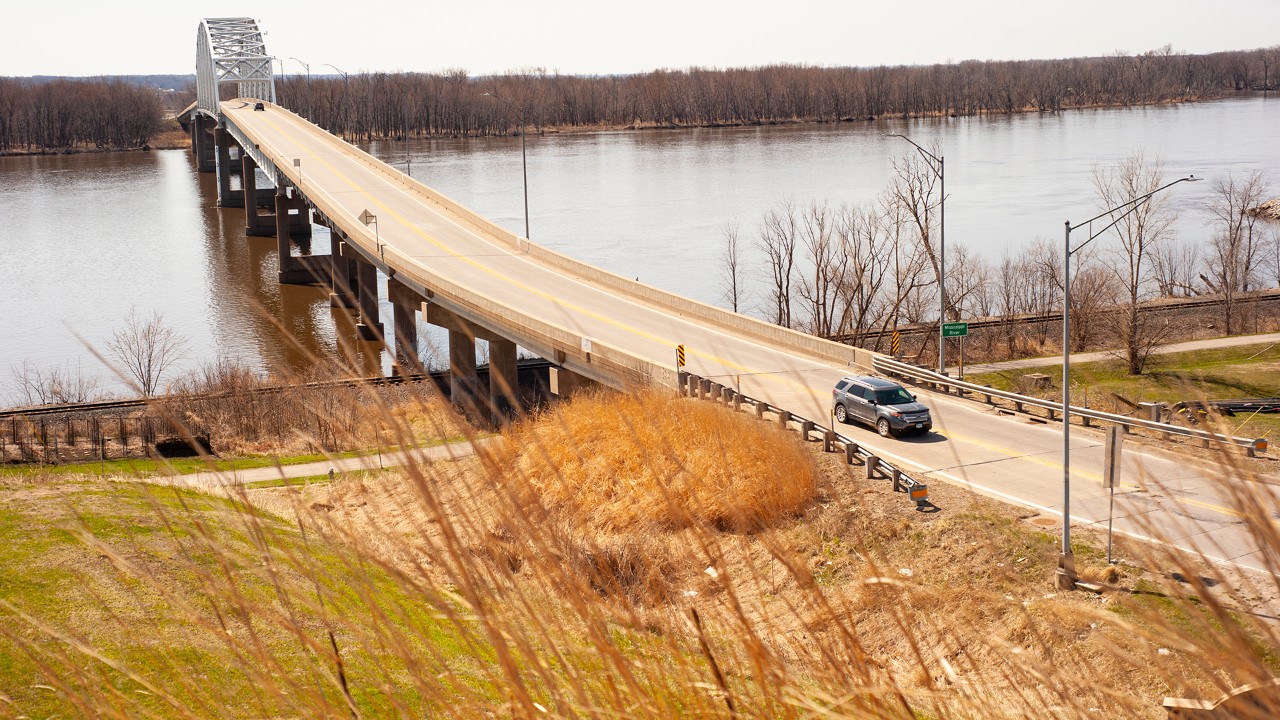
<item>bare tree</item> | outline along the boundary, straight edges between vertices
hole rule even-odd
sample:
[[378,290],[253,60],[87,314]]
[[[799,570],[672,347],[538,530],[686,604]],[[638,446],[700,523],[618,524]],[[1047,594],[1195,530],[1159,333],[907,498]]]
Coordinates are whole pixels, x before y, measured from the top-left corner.
[[743,289],[743,270],[740,249],[740,239],[738,226],[731,222],[722,228],[723,245],[721,252],[721,268],[722,298],[731,308],[735,312],[740,312],[740,305]]
[[1232,335],[1236,328],[1236,307],[1239,294],[1256,288],[1266,240],[1265,226],[1260,224],[1260,218],[1250,211],[1266,200],[1270,191],[1265,174],[1260,169],[1241,179],[1230,173],[1227,178],[1215,181],[1211,197],[1205,203],[1204,208],[1212,217],[1210,223],[1213,233],[1205,258],[1206,275],[1202,277],[1210,290],[1222,298],[1225,334]]
[[164,324],[162,315],[157,311],[149,317],[141,317],[134,308],[127,319],[124,327],[117,329],[106,343],[108,354],[118,365],[118,372],[131,382],[135,390],[145,397],[152,397],[158,388],[165,372],[186,355],[187,341],[172,328]]
[[842,246],[847,270],[838,289],[842,309],[836,329],[837,333],[852,333],[854,344],[860,344],[863,335],[874,325],[880,322],[888,307],[885,282],[893,251],[886,238],[882,218],[873,210],[848,209],[841,213],[835,230]]
[[36,365],[29,360],[24,360],[21,365],[11,367],[10,375],[16,386],[14,401],[24,406],[89,402],[100,398],[102,394],[100,378],[85,375],[80,365],[67,364],[46,369]]
[[842,298],[839,290],[844,284],[848,269],[848,248],[835,233],[836,222],[827,206],[816,202],[809,206],[802,216],[800,226],[800,237],[804,248],[807,274],[801,278],[799,290],[807,315],[804,321],[806,332],[827,338],[838,330],[837,324],[843,313],[840,305]]
[[798,237],[796,211],[793,203],[786,201],[778,208],[769,211],[762,220],[758,246],[765,256],[768,264],[771,284],[769,301],[771,305],[772,322],[787,328],[793,327],[791,287],[794,276],[794,268]]
[[[924,159],[913,153],[896,158],[892,161],[894,175],[889,191],[898,217],[907,220],[914,231],[914,242],[923,253],[932,269],[935,280],[940,286],[942,282],[940,258],[934,235],[934,226],[938,219],[939,205],[942,199],[938,190],[939,178],[932,167]],[[935,155],[940,154],[940,148],[934,147],[932,151]]]
[[1122,343],[1129,374],[1141,374],[1151,351],[1168,332],[1167,327],[1153,322],[1140,312],[1140,304],[1152,295],[1154,258],[1161,242],[1167,238],[1174,217],[1162,196],[1155,195],[1133,206],[1127,205],[1132,200],[1152,192],[1162,185],[1162,163],[1158,160],[1148,162],[1140,152],[1124,160],[1114,168],[1094,168],[1094,183],[1100,207],[1126,207],[1101,221],[1115,220],[1109,233],[1118,241],[1118,247],[1113,251],[1110,266],[1120,284],[1121,311],[1114,314],[1117,331]]
[[1196,283],[1200,264],[1199,248],[1194,244],[1172,241],[1160,244],[1153,256],[1153,271],[1160,297],[1191,297],[1201,293],[1201,287]]

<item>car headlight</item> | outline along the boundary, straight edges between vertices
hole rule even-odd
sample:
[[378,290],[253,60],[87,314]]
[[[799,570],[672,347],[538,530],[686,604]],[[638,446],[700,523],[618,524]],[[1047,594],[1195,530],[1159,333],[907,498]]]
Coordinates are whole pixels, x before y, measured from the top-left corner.
[[896,411],[891,411],[890,414],[894,417],[900,419],[904,417],[903,413]]

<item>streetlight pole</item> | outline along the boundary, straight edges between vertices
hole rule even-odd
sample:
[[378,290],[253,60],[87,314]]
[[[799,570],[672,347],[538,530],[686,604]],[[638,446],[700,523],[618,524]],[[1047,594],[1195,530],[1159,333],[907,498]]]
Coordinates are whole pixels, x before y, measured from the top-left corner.
[[929,163],[930,170],[939,178],[940,186],[939,277],[940,309],[938,337],[938,374],[946,375],[944,332],[946,301],[945,279],[946,275],[945,252],[945,169],[944,156],[937,156],[922,147],[905,135],[898,133],[890,133],[889,136],[903,139],[910,143]]
[[290,57],[305,68],[307,80],[307,119],[312,121],[312,96],[311,73],[309,64],[295,57]]
[[[1063,282],[1064,286],[1063,315],[1062,418],[1063,452],[1063,516],[1060,557],[1057,572],[1057,587],[1062,590],[1074,589],[1077,579],[1070,542],[1070,310],[1070,292],[1071,286],[1070,259],[1072,255],[1082,249],[1092,241],[1118,224],[1156,194],[1179,183],[1202,180],[1190,175],[1171,182],[1073,226],[1069,220],[1065,222]],[[1071,232],[1122,210],[1125,211],[1100,230],[1091,233],[1087,239],[1075,248],[1071,248]]]
[[[526,104],[519,104],[522,168],[523,193],[525,228],[525,238],[530,239],[528,199],[527,159],[526,148]],[[512,105],[510,100],[496,94],[485,92],[484,96],[493,98]]]
[[343,76],[344,80],[343,115],[343,139],[346,140],[349,129],[349,80],[348,74],[335,66],[326,62],[325,65],[332,68]]

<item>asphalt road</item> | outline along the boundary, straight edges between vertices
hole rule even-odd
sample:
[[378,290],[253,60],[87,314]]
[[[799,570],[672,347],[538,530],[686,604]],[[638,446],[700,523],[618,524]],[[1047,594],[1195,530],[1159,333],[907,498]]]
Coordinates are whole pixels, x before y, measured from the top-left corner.
[[[392,266],[441,277],[527,326],[542,324],[565,329],[635,357],[671,365],[677,343],[687,346],[690,372],[739,388],[741,392],[819,422],[829,422],[831,387],[849,370],[669,311],[538,262],[416,193],[330,134],[270,105],[266,113],[224,102],[224,112],[283,168],[298,158],[303,191],[352,219],[367,209],[378,216],[377,236]],[[955,482],[1050,513],[1062,513],[1061,435],[1057,429],[997,416],[959,399],[921,394],[921,398],[934,412],[935,432],[920,438],[884,441],[870,431],[848,427],[846,433],[925,477]],[[1214,470],[1134,449],[1125,455],[1125,485],[1116,498],[1116,528],[1121,532],[1164,538],[1176,545],[1247,567],[1263,569],[1262,559]],[[1107,495],[1101,487],[1102,447],[1100,437],[1083,430],[1072,430],[1072,520],[1082,523],[1106,523]],[[601,243],[611,242],[608,227],[600,229]],[[714,282],[714,269],[707,268],[708,282]]]

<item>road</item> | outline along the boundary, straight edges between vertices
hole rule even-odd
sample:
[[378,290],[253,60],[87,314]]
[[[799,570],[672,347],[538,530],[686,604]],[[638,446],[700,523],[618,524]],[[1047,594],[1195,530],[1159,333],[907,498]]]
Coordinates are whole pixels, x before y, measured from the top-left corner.
[[[817,421],[828,422],[832,386],[853,369],[672,310],[544,262],[410,187],[395,171],[276,106],[257,113],[247,104],[234,101],[222,105],[225,115],[248,134],[279,167],[292,172],[296,158],[302,190],[331,216],[349,224],[366,209],[378,216],[377,236],[394,271],[437,282],[515,327],[546,330],[548,336],[565,331],[601,352],[604,348],[649,363],[671,367],[677,343],[687,347],[689,371],[739,389],[742,393]],[[923,438],[882,440],[872,432],[850,428],[846,433],[923,476],[958,483],[1052,513],[1062,513],[1061,436],[1056,429],[998,416],[955,398],[922,395],[920,399],[933,409],[936,432]],[[1138,535],[1160,535],[1176,545],[1248,567],[1264,568],[1259,551],[1213,479],[1217,472],[1143,451],[1132,451],[1126,457],[1127,486],[1117,497],[1116,529]],[[1082,523],[1106,522],[1106,496],[1101,487],[1102,442],[1085,430],[1072,433],[1072,519]],[[610,242],[609,228],[600,228],[601,242]]]

